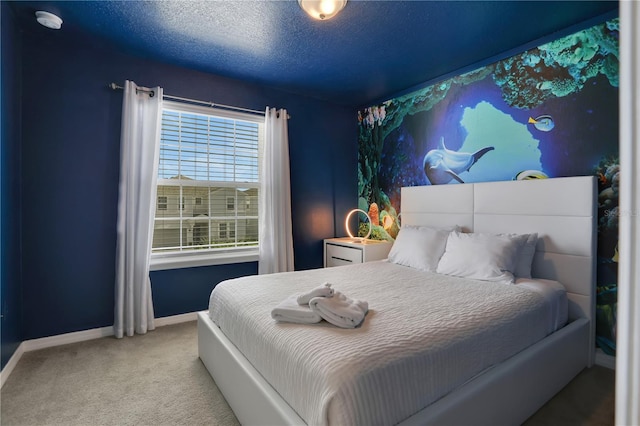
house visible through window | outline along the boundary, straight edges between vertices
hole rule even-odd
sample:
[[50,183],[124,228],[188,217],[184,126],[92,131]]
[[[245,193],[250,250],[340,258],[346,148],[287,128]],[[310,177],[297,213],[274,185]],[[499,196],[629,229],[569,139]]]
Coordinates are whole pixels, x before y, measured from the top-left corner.
[[208,108],[165,101],[163,109],[157,193],[158,193],[152,250],[152,254],[202,254],[205,249],[212,254],[233,251],[258,251],[258,233],[259,156],[263,130],[263,117],[249,114],[214,110]]

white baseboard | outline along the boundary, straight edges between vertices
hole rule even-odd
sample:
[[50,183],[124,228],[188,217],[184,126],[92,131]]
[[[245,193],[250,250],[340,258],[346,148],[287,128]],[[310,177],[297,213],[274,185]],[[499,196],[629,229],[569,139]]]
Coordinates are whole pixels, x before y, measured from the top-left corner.
[[595,364],[604,367],[615,370],[616,358],[617,357],[606,354],[600,349],[598,348],[595,355]]
[[24,342],[17,347],[14,353],[8,361],[4,368],[0,372],[0,390],[4,385],[4,384],[12,372],[24,352]]
[[155,318],[155,326],[158,327],[186,322],[193,321],[197,321],[197,311],[188,313],[159,318]]
[[[23,353],[78,342],[91,340],[104,337],[113,336],[113,326],[105,327],[63,334],[41,338],[23,341],[18,347],[14,353],[0,373],[0,389],[2,387],[21,358]],[[197,320],[197,312],[183,314],[158,318],[155,319],[155,326],[159,327]]]
[[28,340],[23,342],[25,352],[37,350],[68,344],[91,340],[104,337],[113,336],[113,326],[105,327],[68,333],[41,338]]

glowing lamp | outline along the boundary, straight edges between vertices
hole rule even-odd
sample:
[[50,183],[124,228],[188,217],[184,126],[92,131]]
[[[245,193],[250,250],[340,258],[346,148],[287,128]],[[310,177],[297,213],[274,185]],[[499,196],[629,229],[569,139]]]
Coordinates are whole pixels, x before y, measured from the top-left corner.
[[[368,214],[368,213],[363,210],[359,209],[354,209],[350,211],[346,217],[345,222],[345,226],[348,236],[353,239],[365,240],[370,236],[372,231],[372,227],[371,220]],[[355,212],[363,213],[367,218],[369,225],[369,230],[366,236],[364,237],[355,237],[351,232],[349,228],[349,221],[353,213],[357,213]]]

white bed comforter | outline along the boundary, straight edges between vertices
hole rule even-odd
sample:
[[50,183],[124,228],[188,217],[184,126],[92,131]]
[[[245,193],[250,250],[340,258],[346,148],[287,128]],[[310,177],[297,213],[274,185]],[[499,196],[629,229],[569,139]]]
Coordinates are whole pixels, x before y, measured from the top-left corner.
[[[382,261],[349,266],[280,274],[244,277],[220,283],[211,294],[209,312],[211,318],[272,386],[309,425],[389,425],[398,423],[435,401],[485,369],[513,355],[546,336],[554,316],[550,305],[544,296],[526,287],[469,280],[428,273]],[[324,282],[331,282],[334,288],[351,297],[368,301],[370,309],[361,328],[341,329],[324,322],[308,325],[277,323],[270,316],[271,309],[288,296],[309,290]]]

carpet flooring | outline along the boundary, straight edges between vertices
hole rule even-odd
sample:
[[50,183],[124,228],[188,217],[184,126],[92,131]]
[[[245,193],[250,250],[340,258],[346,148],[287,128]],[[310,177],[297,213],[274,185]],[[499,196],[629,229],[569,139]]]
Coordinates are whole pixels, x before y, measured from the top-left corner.
[[[229,407],[197,355],[197,338],[195,321],[158,328],[145,335],[122,339],[104,338],[25,353],[4,385],[0,395],[0,424],[5,425],[194,425],[234,426],[239,424]],[[551,425],[613,425],[614,401],[614,371],[601,367],[595,367],[583,372],[525,423],[526,426]]]

